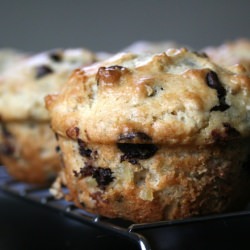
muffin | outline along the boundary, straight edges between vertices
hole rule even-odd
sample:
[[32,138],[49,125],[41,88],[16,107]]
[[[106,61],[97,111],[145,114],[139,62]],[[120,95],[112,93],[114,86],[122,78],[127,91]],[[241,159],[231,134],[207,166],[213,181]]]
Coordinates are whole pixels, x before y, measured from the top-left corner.
[[171,48],[179,48],[184,47],[179,44],[173,41],[161,41],[155,42],[143,40],[139,40],[141,41],[137,41],[131,44],[127,47],[123,49],[122,48],[122,52],[133,53],[140,54],[144,53],[147,54],[152,53],[150,54],[163,52]]
[[[250,134],[250,79],[249,74],[230,71],[214,64],[206,56],[191,52],[186,49],[170,49],[163,53],[152,55],[139,55],[128,53],[118,54],[106,61],[76,70],[71,76],[59,95],[50,95],[46,97],[46,105],[50,114],[52,128],[57,135],[64,164],[62,176],[69,190],[68,198],[87,211],[111,218],[120,218],[135,222],[148,222],[177,219],[235,210],[245,205],[249,198],[249,170],[247,164],[249,158]],[[61,196],[60,187],[60,178],[51,189],[54,195]]]
[[78,48],[80,49],[57,49],[42,53],[32,56],[3,72],[0,83],[0,158],[10,174],[18,180],[31,183],[44,184],[52,180],[60,168],[60,161],[55,149],[59,150],[54,134],[50,128],[49,117],[44,102],[44,97],[50,93],[57,93],[65,82],[73,70],[80,66],[92,63],[96,60],[93,53],[87,50]]
[[28,57],[28,54],[21,52],[20,51],[8,48],[2,48],[4,49],[0,49],[0,75],[6,70],[16,64],[19,63]]
[[[16,50],[8,48],[3,48],[1,49],[0,50],[0,85],[1,83],[1,76],[8,68],[12,67],[18,63],[19,63],[27,57],[29,55]],[[1,155],[0,157],[0,165],[1,163]]]
[[224,66],[230,66],[235,64],[239,64],[243,65],[246,69],[246,70],[250,71],[250,40],[241,38],[234,41],[227,42],[217,47],[208,47],[203,49],[204,52],[215,62]]

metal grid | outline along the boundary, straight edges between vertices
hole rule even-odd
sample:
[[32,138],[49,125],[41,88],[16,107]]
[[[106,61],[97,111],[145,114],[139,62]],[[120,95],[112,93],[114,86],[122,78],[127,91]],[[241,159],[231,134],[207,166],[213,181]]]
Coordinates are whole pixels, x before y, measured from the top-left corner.
[[[163,235],[167,235],[167,229],[170,227],[186,224],[191,224],[208,221],[225,220],[232,218],[238,218],[247,216],[250,217],[250,212],[248,209],[235,213],[224,214],[186,219],[182,220],[168,221],[163,221],[154,223],[136,224],[132,224],[123,220],[109,219],[90,213],[78,208],[71,202],[66,201],[62,199],[61,200],[57,200],[50,194],[48,189],[43,187],[27,184],[13,180],[4,170],[4,168],[0,166],[0,188],[7,193],[16,197],[45,207],[45,208],[54,210],[70,218],[78,221],[87,225],[92,226],[113,234],[118,235],[136,243],[141,250],[151,250],[154,243],[154,238],[147,238],[148,234],[144,232],[150,231],[152,236],[152,230],[156,232],[159,229],[164,232]],[[63,192],[67,192],[66,188]],[[163,249],[160,246],[159,249]]]

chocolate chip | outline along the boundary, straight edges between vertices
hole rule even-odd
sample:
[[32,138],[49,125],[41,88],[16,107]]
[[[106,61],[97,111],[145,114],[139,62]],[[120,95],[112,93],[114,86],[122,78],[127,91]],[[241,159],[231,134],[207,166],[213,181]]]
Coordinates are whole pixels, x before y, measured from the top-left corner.
[[112,175],[113,173],[110,168],[107,168],[95,167],[89,164],[84,164],[86,165],[82,168],[81,168],[79,172],[78,172],[74,170],[73,173],[75,177],[85,177],[92,176],[96,181],[100,189],[105,190],[106,186],[111,183],[114,179],[114,178]]
[[38,79],[43,77],[49,74],[53,73],[53,71],[49,66],[45,65],[41,65],[41,66],[36,67],[36,78]]
[[87,149],[86,143],[82,140],[78,138],[77,140],[79,148],[79,152],[81,156],[85,157],[89,157],[87,158],[91,157],[92,150],[88,148]]
[[62,53],[57,51],[54,51],[50,53],[49,56],[54,62],[61,62],[62,60]]
[[236,138],[240,136],[240,132],[233,127],[228,123],[224,123],[222,124],[224,128],[223,130],[216,129],[212,130],[211,134],[213,138],[214,142],[219,143],[225,143],[227,140]]
[[61,151],[60,146],[56,146],[55,151],[58,153]]
[[112,171],[108,168],[100,168],[100,167],[96,169],[93,174],[93,178],[95,178],[98,184],[98,185],[101,189],[105,189],[105,185],[106,186],[113,181],[114,177],[112,175]]
[[73,170],[73,173],[75,177],[79,177],[81,172],[81,169],[79,173],[75,170]]
[[211,71],[207,73],[206,78],[207,85],[211,88],[216,89],[218,93],[219,97],[220,96],[226,95],[224,94],[226,93],[224,88],[219,80],[218,76],[217,75],[214,71]]
[[225,102],[225,98],[222,99],[220,99],[220,105],[215,106],[209,111],[222,111],[222,112],[228,109],[229,108],[231,107]]
[[209,87],[216,90],[217,91],[217,95],[219,100],[219,105],[212,108],[210,111],[223,111],[227,110],[230,106],[226,103],[225,99],[226,93],[226,91],[219,79],[217,75],[214,71],[211,71],[207,73],[206,78],[206,82]]
[[86,165],[82,168],[80,168],[80,171],[77,175],[77,177],[85,177],[92,176],[95,170],[95,167],[91,166],[93,165],[85,164]]
[[126,160],[127,161],[134,165],[138,163],[138,159],[147,159],[151,157],[155,154],[158,149],[153,143],[152,145],[152,138],[146,134],[142,132],[128,132],[130,133],[122,134],[119,136],[117,145],[120,150],[125,154],[123,155],[122,155],[120,160],[121,162]]
[[238,137],[240,136],[240,132],[233,127],[228,123],[223,123],[223,125],[225,129],[225,133],[226,133],[228,137],[233,138]]
[[135,165],[137,163],[133,160],[140,159],[147,159],[151,157],[157,152],[158,148],[153,144],[141,144],[123,143],[117,143],[118,148],[125,154],[121,156],[121,161],[128,160],[130,163],[132,159],[134,162]]

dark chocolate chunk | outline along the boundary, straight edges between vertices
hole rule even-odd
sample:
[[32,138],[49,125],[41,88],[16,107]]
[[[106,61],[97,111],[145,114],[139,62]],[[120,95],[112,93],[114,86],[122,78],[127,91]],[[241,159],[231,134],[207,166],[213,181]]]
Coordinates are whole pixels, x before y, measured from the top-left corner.
[[93,178],[95,178],[98,184],[98,185],[101,189],[105,189],[105,185],[106,186],[113,181],[114,177],[113,178],[111,169],[107,168],[102,168],[98,167],[97,170],[96,168],[93,174]]
[[81,177],[85,177],[92,176],[95,170],[95,166],[94,168],[93,166],[89,164],[84,164],[86,165],[82,168],[80,168],[79,176]]
[[118,148],[125,154],[121,156],[121,161],[127,160],[130,162],[131,160],[138,159],[147,159],[151,157],[157,152],[158,148],[153,144],[141,144],[123,143],[117,143]]
[[62,60],[62,53],[58,51],[54,51],[50,53],[49,56],[54,62],[61,62]]
[[233,127],[228,123],[223,123],[223,125],[225,129],[225,133],[226,133],[228,137],[232,138],[239,137],[241,135],[240,132]]
[[211,71],[207,73],[206,78],[206,82],[209,87],[216,90],[217,91],[217,95],[219,100],[219,105],[216,106],[211,109],[210,111],[223,111],[227,110],[230,106],[226,103],[225,99],[226,93],[226,91],[219,79],[217,75],[214,71]]
[[41,66],[36,67],[36,78],[38,79],[43,77],[49,74],[53,73],[53,71],[49,66],[45,65],[41,65]]
[[79,148],[79,152],[81,156],[86,157],[91,157],[92,150],[88,148],[87,149],[86,143],[82,140],[78,138],[77,140]]
[[153,143],[152,145],[152,138],[146,134],[142,132],[128,132],[130,133],[122,134],[119,136],[117,145],[120,150],[125,154],[121,156],[121,162],[126,160],[130,162],[130,163],[134,165],[138,163],[137,159],[147,159],[151,157],[155,154],[158,149]]
[[75,170],[73,170],[73,173],[75,177],[79,177],[80,173],[79,173]]
[[213,107],[210,111],[222,111],[222,112],[228,109],[229,108],[231,107],[225,102],[225,98],[221,99],[220,100],[220,104],[218,105]]
[[214,142],[219,143],[225,143],[227,140],[236,138],[240,136],[240,132],[233,127],[228,123],[223,123],[224,130],[215,129],[211,131],[211,134],[213,138]]
[[217,75],[214,71],[211,71],[207,73],[206,78],[207,85],[211,88],[216,89],[219,97],[221,96],[225,96],[226,92],[219,79]]
[[100,189],[105,190],[106,186],[114,180],[113,173],[110,168],[107,168],[95,167],[89,164],[87,164],[82,168],[81,167],[80,172],[78,172],[74,170],[73,173],[75,177],[85,177],[92,176],[96,181]]
[[56,150],[57,153],[59,153],[61,149],[60,150],[60,146],[56,146],[55,150]]

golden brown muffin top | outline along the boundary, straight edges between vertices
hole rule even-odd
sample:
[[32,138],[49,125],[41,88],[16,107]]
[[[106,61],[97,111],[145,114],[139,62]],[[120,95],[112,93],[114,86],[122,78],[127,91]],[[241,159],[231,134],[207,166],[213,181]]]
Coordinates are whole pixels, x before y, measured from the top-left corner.
[[63,136],[73,138],[80,138],[87,142],[108,143],[154,143],[174,145],[179,144],[207,144],[250,135],[250,76],[240,67],[236,67],[233,72],[216,65],[203,55],[191,52],[186,49],[171,49],[163,53],[151,55],[139,55],[127,53],[118,54],[108,60],[75,71],[59,95],[51,95],[46,98],[46,105],[50,112],[52,127],[55,131]]
[[57,49],[50,51],[41,53],[30,57],[4,72],[3,73],[0,80],[0,115],[3,120],[24,120],[28,119],[39,120],[49,120],[48,113],[45,107],[44,100],[45,96],[51,93],[58,93],[62,86],[67,80],[72,71],[79,67],[93,63],[96,59],[93,53],[85,49]]

